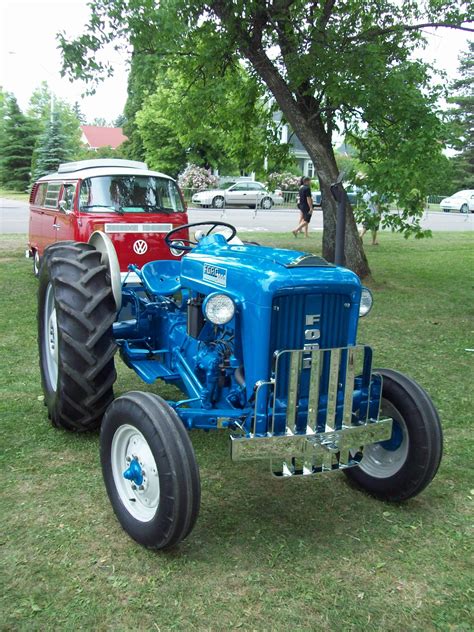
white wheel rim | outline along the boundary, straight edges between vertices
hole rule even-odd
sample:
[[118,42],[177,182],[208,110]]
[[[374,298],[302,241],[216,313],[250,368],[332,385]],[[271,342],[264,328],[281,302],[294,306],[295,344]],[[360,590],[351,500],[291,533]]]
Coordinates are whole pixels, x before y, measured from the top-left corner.
[[57,388],[58,374],[58,333],[57,320],[53,289],[51,283],[49,283],[46,292],[44,311],[44,327],[43,336],[46,367],[46,372],[51,389],[56,392]]
[[265,200],[264,198],[262,205],[264,209],[267,209],[271,208],[271,202],[267,197]]
[[[111,454],[111,464],[114,483],[119,496],[127,511],[136,519],[142,522],[148,522],[153,519],[159,506],[160,492],[158,469],[149,445],[141,432],[134,426],[127,424],[123,424],[116,431],[112,439]],[[137,461],[144,481],[140,484],[136,481],[124,478],[124,472],[128,470],[132,461]]]
[[359,464],[360,469],[370,476],[380,479],[391,477],[399,471],[406,461],[409,448],[409,440],[407,428],[404,420],[401,414],[391,403],[386,400],[382,400],[381,412],[381,416],[386,417],[391,417],[394,421],[396,420],[402,432],[402,439],[398,448],[394,450],[389,450],[379,443],[364,446],[363,457]]
[[40,257],[37,250],[36,252],[35,250],[34,259],[34,271],[37,276],[39,273],[40,261]]
[[214,204],[215,208],[219,208],[219,209],[223,207],[224,205],[224,199],[220,197],[215,199]]

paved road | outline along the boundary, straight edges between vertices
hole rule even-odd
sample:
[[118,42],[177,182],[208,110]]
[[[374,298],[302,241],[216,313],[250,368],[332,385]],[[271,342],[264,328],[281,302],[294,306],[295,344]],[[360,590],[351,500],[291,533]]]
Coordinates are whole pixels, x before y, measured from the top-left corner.
[[[298,216],[296,209],[273,209],[269,211],[259,210],[255,216],[255,210],[245,209],[226,209],[225,213],[212,209],[204,209],[190,208],[188,212],[190,222],[195,222],[207,219],[217,221],[221,219],[236,226],[238,231],[259,233],[266,232],[288,232],[295,226]],[[28,204],[24,202],[2,199],[0,201],[0,234],[27,233],[28,229]],[[465,215],[457,213],[427,212],[422,221],[422,227],[437,231],[465,231],[474,230],[474,213]],[[311,222],[311,231],[322,231],[322,215],[321,211],[316,211]]]

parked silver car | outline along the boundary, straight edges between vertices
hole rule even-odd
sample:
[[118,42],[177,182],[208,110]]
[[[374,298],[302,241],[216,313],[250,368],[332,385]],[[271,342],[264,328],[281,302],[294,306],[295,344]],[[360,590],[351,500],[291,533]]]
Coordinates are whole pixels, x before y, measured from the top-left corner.
[[219,209],[229,206],[247,206],[251,208],[257,206],[266,210],[271,209],[274,204],[280,205],[283,204],[283,196],[278,193],[270,193],[262,183],[251,181],[239,181],[232,185],[226,189],[207,190],[196,193],[192,196],[192,204],[204,207],[211,207]]
[[445,212],[458,211],[464,213],[474,212],[474,190],[462,190],[442,200],[440,204],[441,209]]

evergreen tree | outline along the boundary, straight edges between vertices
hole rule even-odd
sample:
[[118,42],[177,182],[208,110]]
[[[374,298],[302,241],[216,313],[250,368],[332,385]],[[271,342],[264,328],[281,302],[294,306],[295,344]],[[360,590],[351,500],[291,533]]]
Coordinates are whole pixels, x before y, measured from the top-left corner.
[[461,78],[453,83],[452,90],[456,92],[455,96],[447,100],[457,106],[452,115],[456,139],[453,145],[460,153],[452,159],[453,177],[453,189],[474,189],[474,41],[468,43],[468,50],[460,56],[459,74]]
[[55,111],[52,115],[49,123],[39,139],[36,149],[36,161],[33,179],[35,180],[43,175],[56,171],[60,163],[68,161],[72,158],[69,140],[64,128],[64,124],[59,113]]
[[126,118],[124,114],[123,113],[119,115],[118,115],[116,119],[113,122],[113,126],[119,128],[123,128],[123,127],[126,122]]
[[34,175],[43,171],[37,164],[40,150],[39,144],[45,140],[40,141],[48,131],[51,124],[52,116],[51,112],[53,108],[55,115],[61,122],[60,126],[65,137],[63,140],[63,146],[67,151],[68,158],[72,160],[79,159],[82,149],[81,142],[80,121],[78,117],[81,114],[77,104],[73,107],[61,100],[54,97],[49,88],[47,82],[42,82],[40,86],[32,94],[29,105],[28,113],[34,121],[36,126],[38,141],[33,153],[32,164],[32,171]]
[[104,127],[110,127],[114,126],[110,124],[105,118],[101,117],[95,117],[91,123],[89,124],[93,126]]
[[72,111],[81,125],[84,124],[86,120],[84,115],[81,110],[79,103],[76,101],[72,107]]
[[5,95],[3,109],[4,115],[0,140],[0,182],[5,188],[20,191],[26,191],[30,180],[32,155],[35,137],[35,127],[31,120],[21,112],[16,99],[13,95]]

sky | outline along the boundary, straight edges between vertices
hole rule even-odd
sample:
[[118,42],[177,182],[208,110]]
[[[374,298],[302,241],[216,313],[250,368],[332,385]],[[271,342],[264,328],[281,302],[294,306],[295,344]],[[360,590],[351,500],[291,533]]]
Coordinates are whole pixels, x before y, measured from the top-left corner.
[[99,87],[95,96],[81,97],[87,88],[85,83],[76,81],[72,83],[67,79],[60,76],[61,56],[57,47],[56,34],[60,31],[65,31],[70,38],[81,34],[84,24],[88,21],[89,11],[86,0],[0,0],[0,85],[3,89],[14,93],[22,110],[26,109],[32,93],[42,81],[46,81],[56,96],[72,104],[77,100],[85,117],[90,121],[96,118],[103,118],[110,123],[122,113],[127,96],[127,63],[115,52],[112,59],[116,75],[111,79],[106,79]]
[[[115,71],[114,77],[103,82],[94,96],[81,97],[87,86],[81,82],[72,82],[60,77],[61,57],[57,48],[56,33],[64,30],[69,37],[78,36],[88,19],[89,11],[86,0],[0,0],[0,85],[3,89],[14,93],[22,109],[26,109],[32,92],[45,80],[54,93],[71,104],[78,100],[82,111],[89,121],[100,117],[110,122],[117,118],[123,111],[127,95],[127,61],[115,52],[111,58]],[[449,78],[455,78],[457,71],[459,54],[466,50],[469,34],[451,29],[431,29],[428,33],[429,45],[425,51],[420,52],[421,57],[447,73]]]

